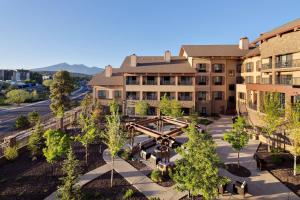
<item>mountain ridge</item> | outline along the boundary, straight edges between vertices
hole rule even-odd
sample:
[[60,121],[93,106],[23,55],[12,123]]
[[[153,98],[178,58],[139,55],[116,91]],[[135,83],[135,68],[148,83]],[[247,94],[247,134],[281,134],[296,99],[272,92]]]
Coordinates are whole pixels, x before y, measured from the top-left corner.
[[65,70],[74,73],[78,73],[90,75],[94,75],[94,74],[102,72],[103,70],[102,68],[96,67],[95,66],[89,67],[83,64],[72,64],[72,65],[65,62],[61,63],[59,63],[57,64],[44,67],[40,67],[31,69],[31,71],[37,71],[35,72],[42,71],[56,71]]

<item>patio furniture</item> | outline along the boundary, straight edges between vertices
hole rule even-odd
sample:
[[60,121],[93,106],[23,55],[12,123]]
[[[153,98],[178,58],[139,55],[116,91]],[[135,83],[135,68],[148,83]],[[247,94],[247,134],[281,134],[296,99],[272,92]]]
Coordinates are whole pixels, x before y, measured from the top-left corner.
[[233,192],[238,194],[241,195],[245,196],[245,195],[248,191],[248,189],[246,181],[245,181],[242,183],[238,181],[236,181],[233,185]]
[[146,160],[150,157],[151,154],[144,150],[141,150],[140,153],[140,157]]
[[156,154],[151,154],[150,158],[150,162],[154,163],[156,166],[160,160],[161,162],[161,158]]

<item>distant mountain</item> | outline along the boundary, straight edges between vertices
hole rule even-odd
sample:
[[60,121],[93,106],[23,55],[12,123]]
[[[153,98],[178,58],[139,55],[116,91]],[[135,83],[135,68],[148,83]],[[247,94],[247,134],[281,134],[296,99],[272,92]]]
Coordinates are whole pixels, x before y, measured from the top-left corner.
[[82,74],[93,75],[102,71],[104,70],[102,68],[94,67],[89,67],[85,65],[81,64],[77,64],[71,65],[67,63],[60,63],[55,65],[44,67],[31,69],[31,71],[56,71],[65,70],[74,73],[78,73]]

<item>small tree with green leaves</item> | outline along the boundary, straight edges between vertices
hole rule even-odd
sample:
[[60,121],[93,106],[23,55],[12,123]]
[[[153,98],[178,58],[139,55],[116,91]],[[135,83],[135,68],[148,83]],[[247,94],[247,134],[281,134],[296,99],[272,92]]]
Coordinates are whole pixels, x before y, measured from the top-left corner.
[[16,159],[18,156],[18,150],[17,146],[15,146],[9,147],[11,146],[7,147],[4,149],[4,156],[8,161],[12,161]]
[[249,138],[249,137],[246,131],[245,132],[246,123],[245,119],[243,117],[239,116],[233,125],[233,129],[230,131],[224,134],[224,140],[231,144],[233,149],[236,151],[237,151],[238,157],[238,169],[240,165],[240,151],[248,144]]
[[67,157],[64,161],[63,163],[62,170],[66,175],[65,177],[61,178],[62,181],[62,185],[58,187],[58,195],[59,199],[64,200],[77,200],[81,198],[80,191],[80,187],[75,185],[77,180],[79,176],[78,169],[79,165],[79,161],[76,159],[71,147],[70,147],[67,153]]
[[109,105],[110,113],[114,113],[119,112],[119,106],[118,102],[114,99]]
[[18,129],[25,129],[29,127],[30,125],[30,123],[27,117],[22,115],[21,115],[19,116],[18,116],[15,123],[15,127]]
[[63,119],[65,111],[70,108],[70,100],[69,96],[73,89],[73,82],[69,72],[65,71],[59,71],[54,74],[53,81],[50,87],[50,96],[51,102],[50,107],[52,111],[55,115],[60,121],[59,127],[62,131],[63,129]]
[[31,152],[32,156],[36,156],[40,155],[44,146],[44,140],[43,135],[44,131],[43,127],[39,121],[38,122],[35,126],[35,128],[33,132],[29,137],[28,144],[28,148]]
[[141,116],[146,116],[147,114],[147,112],[149,108],[149,104],[145,101],[138,101],[135,105],[135,110],[136,114],[140,115]]
[[172,110],[171,106],[171,102],[165,93],[164,95],[161,99],[159,105],[160,112],[164,115],[169,116],[171,115],[171,110]]
[[84,98],[81,102],[80,105],[82,109],[82,113],[84,113],[84,115],[87,115],[88,111],[92,104],[92,96],[90,94],[86,94]]
[[38,101],[40,98],[38,93],[37,90],[33,90],[30,95],[31,95],[31,101]]
[[292,149],[291,153],[293,154],[294,158],[294,164],[293,175],[297,176],[297,158],[300,154],[300,102],[298,102],[294,105],[289,105],[288,109],[287,110],[287,131],[289,135],[290,141],[292,145]]
[[176,118],[183,116],[182,108],[180,103],[176,100],[172,100],[171,103],[171,111],[170,116]]
[[[62,131],[60,130],[54,130],[48,129],[44,134],[43,136],[45,140],[45,148],[43,148],[43,153],[48,163],[49,163],[53,166],[54,163],[66,153],[70,146],[70,139],[68,135]],[[52,171],[53,173],[53,169],[52,167]]]
[[184,148],[177,148],[178,153],[182,156],[182,159],[176,161],[174,170],[171,174],[172,179],[176,182],[176,188],[181,191],[188,191],[190,197],[190,194],[194,196],[202,193],[204,199],[209,200],[215,199],[218,195],[218,187],[224,183],[224,179],[218,175],[221,163],[219,158],[216,152],[215,144],[210,135],[206,133],[201,133],[197,130],[195,122],[192,122],[185,131],[189,138],[188,142],[184,144]]
[[29,92],[26,91],[21,89],[16,89],[9,91],[6,95],[6,102],[9,103],[14,103],[18,105],[20,105],[20,104],[25,102],[26,100],[30,99],[30,95]]
[[75,137],[75,140],[80,142],[85,148],[85,157],[86,165],[88,165],[88,148],[90,143],[94,142],[98,134],[98,130],[96,126],[93,121],[92,117],[90,116],[86,116],[82,113],[81,112],[80,119],[82,127],[81,132],[82,130],[83,135],[79,135]]
[[51,79],[47,79],[49,80],[44,80],[42,84],[48,89],[50,89],[50,87],[53,82],[53,80]]
[[113,108],[114,104],[112,104],[110,110],[112,111],[111,115],[105,117],[107,121],[105,137],[107,142],[108,150],[110,151],[112,160],[111,180],[111,188],[113,185],[113,177],[114,159],[115,157],[122,147],[125,141],[125,137],[121,127],[120,116],[119,118],[118,109]]
[[282,118],[283,112],[284,111],[281,104],[280,99],[279,93],[275,92],[275,93],[268,92],[270,93],[266,93],[264,97],[263,108],[264,115],[263,115],[262,119],[264,123],[263,127],[263,131],[267,134],[268,152],[272,151],[271,150],[270,145],[270,138],[275,132],[282,123],[283,122]]
[[33,125],[37,124],[40,120],[40,116],[38,112],[37,111],[33,111],[28,114],[28,118],[29,122]]

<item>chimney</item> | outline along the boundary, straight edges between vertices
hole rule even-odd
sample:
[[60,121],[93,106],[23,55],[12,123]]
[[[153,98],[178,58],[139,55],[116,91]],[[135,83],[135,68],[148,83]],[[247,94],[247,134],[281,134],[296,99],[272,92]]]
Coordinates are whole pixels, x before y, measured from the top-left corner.
[[171,53],[168,49],[167,52],[166,50],[164,56],[164,60],[166,63],[170,63],[171,61]]
[[111,77],[112,75],[112,67],[113,66],[109,65],[105,67],[105,77]]
[[134,54],[133,53],[130,57],[130,66],[132,67],[136,67],[137,65],[137,56]]
[[243,50],[248,50],[249,48],[249,41],[247,37],[242,37],[244,38],[240,38],[239,44],[239,48]]

